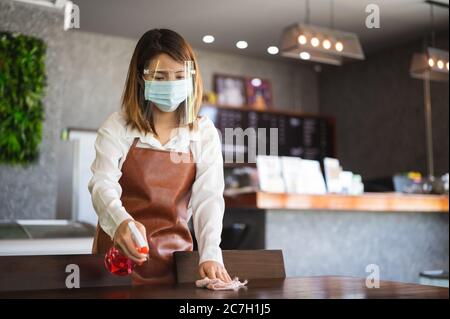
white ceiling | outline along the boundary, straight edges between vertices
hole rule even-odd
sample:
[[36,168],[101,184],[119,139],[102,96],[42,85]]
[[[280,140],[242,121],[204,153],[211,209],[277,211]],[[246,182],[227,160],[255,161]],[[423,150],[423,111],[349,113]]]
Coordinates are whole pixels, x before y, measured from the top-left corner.
[[[194,47],[249,55],[268,56],[266,50],[269,45],[278,45],[282,29],[291,23],[304,21],[305,13],[305,0],[101,0],[73,0],[80,8],[80,24],[81,30],[138,39],[141,34],[152,28],[170,28],[182,34]],[[364,50],[369,53],[396,44],[419,38],[430,29],[430,14],[429,5],[422,0],[335,0],[335,28],[357,33],[360,37]],[[330,26],[330,0],[311,0],[311,24]],[[370,2],[379,5],[381,12],[381,29],[366,29],[365,24],[366,15],[365,8]],[[449,24],[448,8],[435,7],[435,23],[437,31],[448,30]],[[213,34],[217,40],[212,44],[204,44],[201,39],[206,34]],[[245,40],[250,44],[246,50],[238,50],[234,44],[239,40]]]

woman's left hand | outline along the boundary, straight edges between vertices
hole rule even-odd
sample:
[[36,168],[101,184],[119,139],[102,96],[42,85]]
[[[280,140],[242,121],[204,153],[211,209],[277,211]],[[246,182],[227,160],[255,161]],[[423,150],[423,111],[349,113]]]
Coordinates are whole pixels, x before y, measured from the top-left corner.
[[201,278],[203,278],[207,277],[210,279],[216,279],[216,278],[220,279],[224,282],[228,282],[232,281],[231,278],[226,270],[223,265],[219,263],[214,261],[205,261],[199,265],[199,271]]

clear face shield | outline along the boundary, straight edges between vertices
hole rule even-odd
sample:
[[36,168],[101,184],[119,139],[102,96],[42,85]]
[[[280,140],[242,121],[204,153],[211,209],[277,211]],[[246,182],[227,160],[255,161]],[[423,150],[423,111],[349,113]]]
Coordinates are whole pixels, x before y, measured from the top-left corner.
[[168,67],[159,60],[151,62],[144,70],[143,77],[145,84],[145,89],[144,93],[146,101],[151,101],[158,109],[164,112],[179,112],[180,116],[180,125],[186,125],[192,123],[195,119],[195,95],[196,97],[195,82],[196,72],[193,61],[187,61]]

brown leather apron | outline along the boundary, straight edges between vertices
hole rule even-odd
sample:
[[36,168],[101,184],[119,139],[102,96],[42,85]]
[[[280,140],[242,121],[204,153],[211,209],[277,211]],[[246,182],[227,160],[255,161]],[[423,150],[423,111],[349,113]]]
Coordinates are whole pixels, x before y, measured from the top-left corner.
[[[122,188],[121,201],[127,212],[137,221],[143,224],[146,228],[147,237],[149,246],[149,259],[141,266],[137,266],[132,274],[133,282],[139,284],[171,284],[175,282],[175,271],[173,261],[173,251],[192,251],[193,243],[188,226],[188,205],[191,193],[191,186],[195,180],[196,168],[191,151],[181,156],[190,156],[179,163],[172,160],[170,151],[136,147],[139,138],[135,138],[122,167],[122,175],[118,182]],[[112,240],[98,225],[93,247],[93,253],[104,254],[113,244]]]

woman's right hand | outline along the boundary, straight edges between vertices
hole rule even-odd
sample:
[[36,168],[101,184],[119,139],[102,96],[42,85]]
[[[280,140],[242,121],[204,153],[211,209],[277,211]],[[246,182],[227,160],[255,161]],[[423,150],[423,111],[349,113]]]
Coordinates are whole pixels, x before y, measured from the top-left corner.
[[[146,261],[149,255],[140,253],[137,248],[135,243],[131,232],[128,226],[129,222],[134,221],[131,219],[127,219],[120,224],[116,230],[114,237],[114,243],[119,245],[119,249],[128,257],[135,262],[140,265]],[[145,226],[135,220],[134,222],[141,233],[145,241],[147,242]]]

